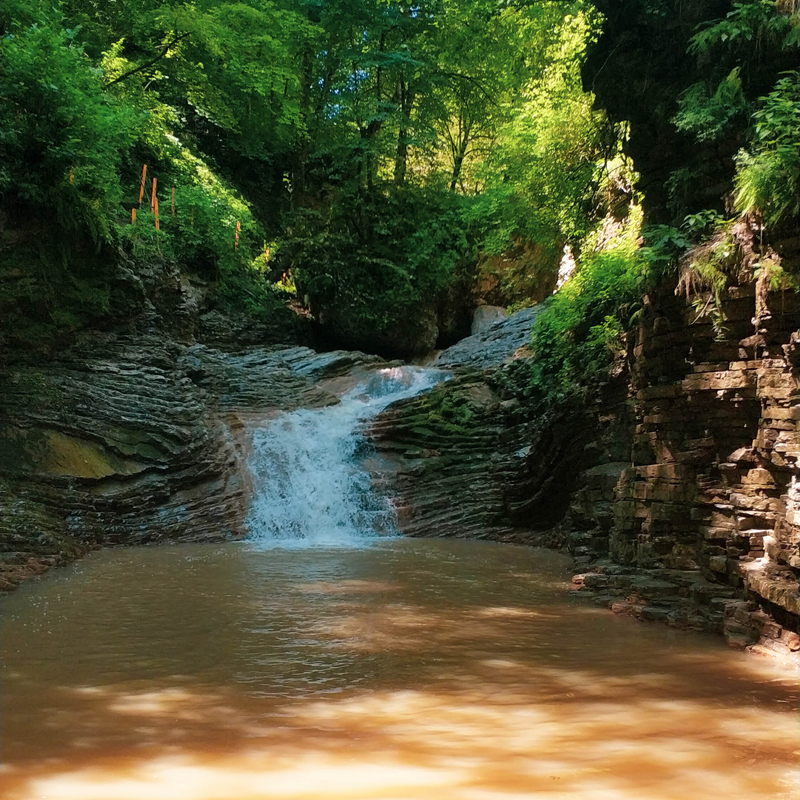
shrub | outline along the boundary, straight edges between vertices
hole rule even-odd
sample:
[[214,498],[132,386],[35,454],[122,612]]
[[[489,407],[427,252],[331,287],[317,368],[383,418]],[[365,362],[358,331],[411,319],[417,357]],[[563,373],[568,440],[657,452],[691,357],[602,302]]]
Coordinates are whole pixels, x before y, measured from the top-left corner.
[[800,213],[800,72],[794,71],[780,79],[771,93],[762,100],[761,108],[754,113],[752,143],[749,150],[742,150],[737,157],[737,172],[735,180],[737,209],[744,214],[759,213],[767,224],[776,224],[788,217]]
[[532,337],[534,353],[532,384],[550,394],[568,394],[584,392],[597,379],[605,375],[615,352],[619,350],[624,331],[637,309],[654,276],[654,265],[639,248],[641,209],[634,206],[629,219],[621,225],[617,236],[598,250],[592,250],[590,240],[574,277],[555,295],[549,300],[546,308],[537,318]]
[[387,194],[343,194],[321,209],[308,209],[296,215],[280,245],[281,258],[290,265],[300,295],[308,297],[312,305],[333,310],[358,328],[382,334],[411,317],[419,317],[419,306],[429,307],[448,286],[458,266],[472,258],[469,230],[462,217],[461,208],[468,200],[452,193],[407,187]]

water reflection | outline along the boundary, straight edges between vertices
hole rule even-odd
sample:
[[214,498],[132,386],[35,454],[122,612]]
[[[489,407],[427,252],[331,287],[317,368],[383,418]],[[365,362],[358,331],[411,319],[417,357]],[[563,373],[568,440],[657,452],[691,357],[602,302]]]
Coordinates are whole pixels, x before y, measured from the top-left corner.
[[633,622],[581,604],[567,594],[565,564],[554,554],[475,543],[398,541],[351,552],[250,553],[245,546],[164,548],[103,553],[3,600],[2,796],[14,800],[44,797],[75,800],[249,800],[253,798],[424,798],[477,800],[545,797],[549,800],[667,800],[687,797],[796,798],[798,724],[796,683],[767,664],[729,652],[715,640]]

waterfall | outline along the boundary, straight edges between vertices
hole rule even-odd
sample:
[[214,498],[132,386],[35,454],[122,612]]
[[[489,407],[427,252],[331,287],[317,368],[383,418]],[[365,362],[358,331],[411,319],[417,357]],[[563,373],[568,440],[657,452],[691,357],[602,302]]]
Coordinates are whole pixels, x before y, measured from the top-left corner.
[[253,498],[246,522],[251,542],[264,547],[361,546],[382,535],[395,533],[393,509],[389,500],[373,493],[369,472],[359,463],[358,455],[363,452],[361,425],[397,400],[414,396],[430,388],[448,376],[445,371],[404,366],[378,370],[343,397],[338,404],[320,409],[304,409],[282,414],[265,427],[254,431],[249,466],[253,484]]

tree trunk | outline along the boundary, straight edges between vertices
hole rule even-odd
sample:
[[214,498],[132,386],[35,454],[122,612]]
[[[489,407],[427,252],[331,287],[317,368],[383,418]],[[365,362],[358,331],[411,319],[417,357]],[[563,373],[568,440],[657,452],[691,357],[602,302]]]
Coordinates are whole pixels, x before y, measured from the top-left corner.
[[404,183],[407,170],[408,144],[408,132],[407,123],[409,122],[415,99],[415,93],[402,78],[398,81],[397,95],[402,114],[402,119],[398,133],[394,171],[394,186],[401,187]]
[[469,143],[470,126],[467,122],[462,129],[457,148],[453,154],[453,168],[451,177],[450,190],[452,193],[456,190]]
[[309,48],[305,48],[301,61],[300,112],[303,130],[302,139],[296,151],[292,171],[290,201],[292,210],[296,210],[301,204],[306,191],[306,165],[310,152],[310,145],[309,132],[311,113],[311,103],[310,86],[312,79],[313,54]]

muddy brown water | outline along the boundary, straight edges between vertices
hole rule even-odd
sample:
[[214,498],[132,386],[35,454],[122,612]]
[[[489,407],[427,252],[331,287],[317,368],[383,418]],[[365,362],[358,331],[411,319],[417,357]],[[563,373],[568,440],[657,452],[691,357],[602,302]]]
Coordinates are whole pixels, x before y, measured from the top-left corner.
[[772,800],[797,798],[799,724],[797,674],[760,659],[730,651],[715,638],[635,622],[587,604],[568,591],[568,562],[552,552],[474,542],[396,539],[360,549],[257,550],[246,544],[169,546],[100,552],[0,599],[2,622],[0,796],[9,800],[293,800],[324,799],[545,800]]

